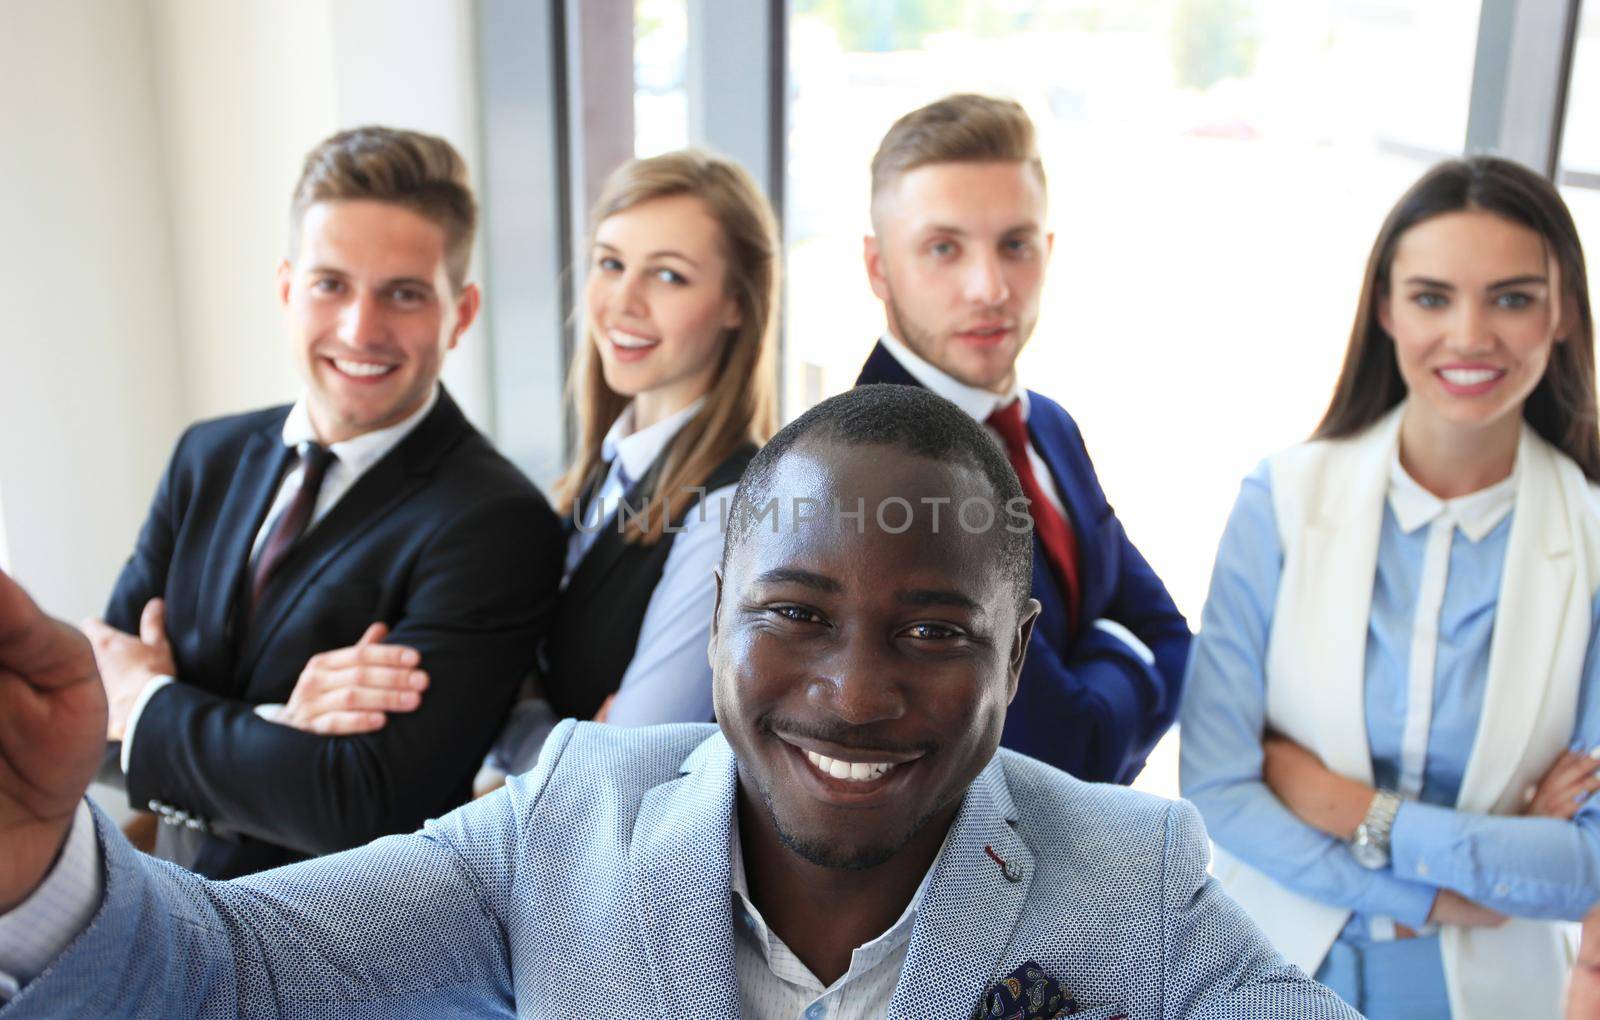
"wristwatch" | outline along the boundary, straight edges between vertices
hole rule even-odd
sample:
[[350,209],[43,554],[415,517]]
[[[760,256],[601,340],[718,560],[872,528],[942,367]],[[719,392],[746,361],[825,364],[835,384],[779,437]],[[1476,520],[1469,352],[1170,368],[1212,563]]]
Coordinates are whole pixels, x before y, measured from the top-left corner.
[[1376,794],[1363,821],[1358,827],[1349,844],[1351,854],[1359,865],[1370,870],[1378,870],[1387,867],[1390,862],[1391,831],[1402,801],[1395,791],[1379,789]]

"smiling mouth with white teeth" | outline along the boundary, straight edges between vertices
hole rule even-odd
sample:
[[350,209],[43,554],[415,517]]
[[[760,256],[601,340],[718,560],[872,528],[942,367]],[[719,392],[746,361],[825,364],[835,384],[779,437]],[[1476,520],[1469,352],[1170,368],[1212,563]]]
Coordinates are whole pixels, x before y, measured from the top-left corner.
[[361,362],[335,358],[330,358],[331,363],[343,374],[357,378],[370,378],[388,374],[396,369],[396,365],[388,364]]
[[612,343],[621,348],[631,350],[652,347],[658,344],[659,340],[645,337],[613,329],[608,330],[607,336]]
[[1483,369],[1441,369],[1437,372],[1446,382],[1459,386],[1472,386],[1488,382],[1505,374],[1502,370],[1485,368]]
[[868,782],[879,778],[896,767],[896,763],[884,762],[851,762],[829,757],[808,750],[803,752],[814,767],[835,779],[857,782]]

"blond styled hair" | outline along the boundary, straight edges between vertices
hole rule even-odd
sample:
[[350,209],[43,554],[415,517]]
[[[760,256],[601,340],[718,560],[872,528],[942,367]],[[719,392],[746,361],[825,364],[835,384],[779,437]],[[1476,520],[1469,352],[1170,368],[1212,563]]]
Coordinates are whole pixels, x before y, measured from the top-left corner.
[[954,162],[1022,162],[1035,172],[1043,189],[1046,174],[1037,148],[1034,124],[1020,104],[1012,100],[973,94],[953,94],[912,111],[897,119],[883,138],[871,164],[872,207],[875,219],[881,198],[904,174],[926,165]]
[[445,139],[414,131],[377,126],[365,126],[333,134],[307,153],[293,196],[290,213],[289,257],[293,259],[298,250],[300,228],[307,209],[320,202],[347,200],[371,200],[394,204],[415,212],[439,226],[445,234],[446,270],[453,288],[459,289],[465,281],[474,235],[477,210],[465,161]]
[[[628,540],[654,544],[669,521],[676,521],[711,473],[743,443],[765,444],[777,428],[776,324],[781,252],[776,216],[752,177],[738,164],[698,150],[682,150],[622,164],[608,179],[591,213],[589,247],[600,223],[615,214],[656,199],[688,194],[698,198],[721,231],[721,249],[727,268],[726,291],[739,308],[740,325],[728,331],[703,406],[675,436],[665,452],[659,480],[645,507],[628,521]],[[631,401],[607,385],[596,350],[596,325],[586,319],[569,394],[576,406],[580,440],[570,469],[555,483],[555,501],[560,512],[569,515],[580,492],[600,463],[604,436]]]

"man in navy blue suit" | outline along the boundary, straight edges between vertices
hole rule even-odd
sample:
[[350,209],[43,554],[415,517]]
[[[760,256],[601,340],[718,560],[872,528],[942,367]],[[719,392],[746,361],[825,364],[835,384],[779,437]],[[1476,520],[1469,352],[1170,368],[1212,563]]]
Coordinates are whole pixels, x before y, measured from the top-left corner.
[[885,305],[887,326],[856,382],[921,385],[952,401],[996,433],[1024,486],[1035,529],[1033,595],[1043,606],[1002,743],[1088,780],[1128,782],[1138,773],[1151,749],[1175,719],[1191,633],[1159,578],[1130,541],[1106,500],[1075,422],[1059,405],[1019,384],[1014,362],[1033,331],[1053,237],[1046,229],[1047,187],[1031,121],[1017,102],[956,94],[904,115],[888,131],[872,163],[872,234],[865,238],[865,262],[872,288]]

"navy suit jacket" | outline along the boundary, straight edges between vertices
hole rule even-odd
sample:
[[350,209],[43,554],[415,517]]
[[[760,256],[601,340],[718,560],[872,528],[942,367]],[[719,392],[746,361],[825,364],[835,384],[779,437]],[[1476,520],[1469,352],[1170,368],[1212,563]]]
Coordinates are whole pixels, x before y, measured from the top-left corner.
[[[1129,782],[1137,775],[1152,747],[1174,722],[1192,634],[1161,581],[1128,538],[1103,493],[1076,423],[1061,406],[1030,389],[1028,428],[1032,444],[1048,466],[1077,541],[1080,594],[1079,619],[1069,622],[1062,593],[1035,536],[1033,595],[1043,606],[1025,660],[1018,692],[1009,710],[1002,745],[1037,758],[1088,781]],[[877,344],[859,376],[856,385],[878,383],[920,385],[886,348]],[[1153,668],[1121,639],[1095,626],[1097,620],[1112,620],[1137,636],[1155,656]]]
[[[187,825],[161,826],[159,854],[211,877],[226,877],[358,845],[386,833],[406,831],[468,799],[473,775],[533,663],[557,593],[565,542],[558,520],[536,488],[471,425],[442,390],[434,409],[390,452],[359,479],[295,547],[267,585],[253,614],[241,605],[250,550],[293,454],[280,438],[287,406],[196,424],[181,437],[134,549],[116,584],[105,617],[113,627],[136,634],[142,608],[151,597],[164,596],[177,680],[150,699],[135,728],[125,786],[135,808],[154,802]],[[326,738],[265,721],[252,706],[286,701],[311,655],[354,644],[375,620],[390,624],[390,642],[416,647],[431,683],[418,711],[393,715],[373,734]]]

